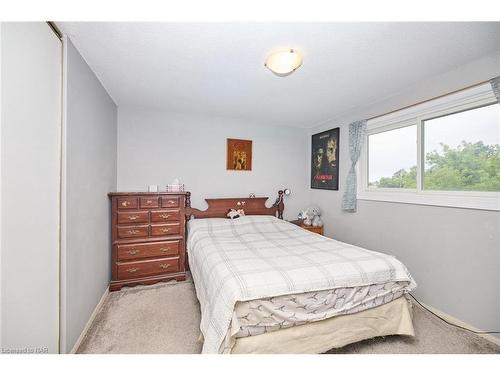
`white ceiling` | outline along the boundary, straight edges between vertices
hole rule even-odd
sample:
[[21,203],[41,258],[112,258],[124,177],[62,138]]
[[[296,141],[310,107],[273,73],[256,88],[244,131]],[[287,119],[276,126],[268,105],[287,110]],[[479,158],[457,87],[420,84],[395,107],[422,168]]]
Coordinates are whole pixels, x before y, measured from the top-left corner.
[[[500,50],[500,23],[225,23],[129,23],[57,22],[58,26],[67,34],[116,102],[119,107],[131,106],[152,109],[243,118],[275,125],[310,127],[359,106],[384,98],[424,79]],[[303,66],[289,77],[277,77],[263,66],[265,58],[272,50],[291,47],[297,49],[303,56]]]

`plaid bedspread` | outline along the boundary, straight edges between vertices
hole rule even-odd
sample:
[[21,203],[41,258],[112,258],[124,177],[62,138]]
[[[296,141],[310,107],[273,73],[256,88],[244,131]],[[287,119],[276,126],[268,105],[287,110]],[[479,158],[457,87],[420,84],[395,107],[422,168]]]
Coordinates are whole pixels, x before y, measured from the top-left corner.
[[228,333],[236,302],[276,296],[347,287],[386,283],[392,281],[404,281],[408,283],[407,292],[417,286],[403,264],[394,257],[327,238],[305,230],[295,225],[271,216],[245,216],[234,220],[226,219],[194,219],[189,222],[187,246],[189,254],[189,263],[201,309],[201,328],[204,338],[203,353],[218,353],[224,350],[223,343]]

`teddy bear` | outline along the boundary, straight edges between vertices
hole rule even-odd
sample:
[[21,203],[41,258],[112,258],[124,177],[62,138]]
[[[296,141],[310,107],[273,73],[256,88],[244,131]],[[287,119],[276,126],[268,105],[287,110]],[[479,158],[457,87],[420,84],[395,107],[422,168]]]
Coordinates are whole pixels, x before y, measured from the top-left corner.
[[301,216],[304,218],[303,222],[305,225],[319,227],[323,225],[323,223],[320,216],[321,216],[321,211],[319,207],[315,206],[310,206],[310,207],[305,210],[306,211],[301,212]]
[[230,219],[235,219],[245,215],[244,210],[242,209],[234,210],[236,209],[230,209],[230,210],[227,215]]
[[312,226],[319,227],[323,226],[323,222],[321,218],[321,213],[322,215],[321,209],[317,206],[313,206],[312,208],[311,206],[311,211],[314,216],[312,222]]
[[311,225],[313,217],[309,217],[309,213],[308,209],[301,211],[298,216],[299,220],[301,220],[304,225]]

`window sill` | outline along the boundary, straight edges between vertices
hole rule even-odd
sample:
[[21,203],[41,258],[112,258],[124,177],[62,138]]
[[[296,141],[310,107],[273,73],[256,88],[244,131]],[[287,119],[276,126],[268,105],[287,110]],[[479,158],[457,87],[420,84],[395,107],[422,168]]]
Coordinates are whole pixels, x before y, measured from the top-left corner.
[[400,189],[369,189],[367,190],[359,191],[357,195],[357,199],[361,200],[378,201],[424,205],[483,210],[500,211],[500,193],[466,192],[451,192],[429,191],[404,190]]

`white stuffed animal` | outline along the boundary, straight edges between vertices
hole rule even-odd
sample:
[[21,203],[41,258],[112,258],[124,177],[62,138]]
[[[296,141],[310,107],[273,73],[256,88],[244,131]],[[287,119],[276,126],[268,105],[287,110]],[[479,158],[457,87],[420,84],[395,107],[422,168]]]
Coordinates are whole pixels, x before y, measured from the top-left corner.
[[313,225],[312,224],[312,220],[314,219],[314,217],[310,209],[311,208],[307,208],[304,212],[303,210],[303,218],[304,216],[303,224],[309,226]]
[[317,227],[319,227],[323,225],[323,223],[320,216],[321,215],[321,211],[319,207],[315,206],[311,206],[304,211],[304,214],[305,218],[303,222],[305,225],[311,225]]
[[245,215],[244,210],[242,209],[234,210],[236,209],[230,209],[230,210],[227,215],[230,219],[235,219]]
[[303,224],[309,226],[311,226],[312,222],[310,218],[306,217],[303,221]]
[[312,221],[312,226],[319,227],[323,226],[323,223],[321,217],[321,210],[319,207],[315,206],[311,207],[314,217]]

